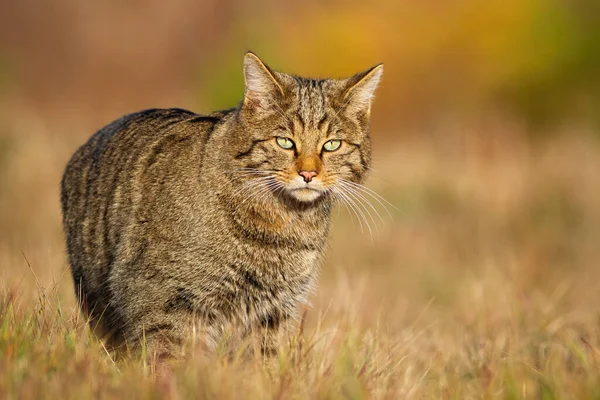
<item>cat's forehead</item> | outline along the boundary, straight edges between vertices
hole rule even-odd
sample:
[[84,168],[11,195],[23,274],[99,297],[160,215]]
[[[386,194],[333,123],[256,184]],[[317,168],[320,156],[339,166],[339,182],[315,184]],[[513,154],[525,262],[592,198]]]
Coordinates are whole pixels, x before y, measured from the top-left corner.
[[313,79],[298,77],[294,77],[296,85],[293,112],[301,119],[303,124],[310,125],[315,128],[319,123],[325,119],[330,111],[334,93],[332,89],[331,80],[321,79]]

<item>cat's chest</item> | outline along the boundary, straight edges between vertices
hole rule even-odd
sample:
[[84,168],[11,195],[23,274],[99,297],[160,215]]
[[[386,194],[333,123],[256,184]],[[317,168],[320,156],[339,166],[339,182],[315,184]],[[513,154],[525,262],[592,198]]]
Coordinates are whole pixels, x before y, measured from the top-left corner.
[[[314,288],[321,257],[320,253],[315,250],[305,250],[281,256],[275,263],[270,257],[264,258],[255,258],[254,264],[247,269],[242,269],[243,279],[240,294],[254,303],[254,307],[266,310],[272,309],[285,314],[293,313],[298,304],[306,303],[309,295]],[[249,280],[248,271],[253,275]]]
[[313,286],[320,265],[321,253],[317,249],[291,250],[276,247],[267,249],[249,249],[238,254],[234,263],[236,269],[240,275],[239,281],[243,287],[244,291],[250,290],[258,295],[262,294],[269,297],[292,298],[304,297]]
[[320,250],[316,249],[298,249],[274,246],[266,249],[248,248],[238,254],[238,262],[245,267],[253,270],[265,279],[280,284],[291,284],[297,281],[300,282],[306,277],[312,275],[318,269],[321,256]]

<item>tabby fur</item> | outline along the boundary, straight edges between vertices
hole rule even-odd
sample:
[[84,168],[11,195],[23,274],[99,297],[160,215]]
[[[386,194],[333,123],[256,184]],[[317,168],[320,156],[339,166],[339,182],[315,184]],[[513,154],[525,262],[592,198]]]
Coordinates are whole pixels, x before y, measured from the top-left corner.
[[[274,333],[296,316],[299,305],[305,304],[314,284],[325,252],[332,207],[341,178],[354,183],[362,182],[370,164],[369,116],[372,97],[382,72],[381,64],[347,79],[307,79],[273,71],[252,53],[247,53],[244,60],[245,94],[238,108],[202,115],[179,109],[152,109],[124,116],[97,132],[72,157],[63,176],[61,198],[69,261],[79,303],[90,319],[91,327],[111,346],[139,347],[141,342],[155,351],[171,351],[195,333],[212,349],[235,328],[244,335],[254,331],[263,335],[263,350],[272,350]],[[342,140],[339,150],[328,152],[322,146],[330,139]],[[294,142],[292,150],[279,147],[276,137],[285,137]],[[308,183],[300,173],[308,171],[314,176]]]

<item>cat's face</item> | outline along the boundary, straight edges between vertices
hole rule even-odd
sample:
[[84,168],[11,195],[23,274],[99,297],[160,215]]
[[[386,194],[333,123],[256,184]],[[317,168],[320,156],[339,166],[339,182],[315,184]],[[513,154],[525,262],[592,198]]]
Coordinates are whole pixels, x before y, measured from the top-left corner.
[[370,164],[371,147],[368,132],[371,99],[382,73],[381,65],[344,80],[317,80],[300,78],[270,71],[254,54],[248,53],[245,59],[246,94],[239,115],[242,131],[234,141],[235,148],[234,163],[245,185],[251,185],[264,196],[270,195],[287,196],[303,203],[313,202],[321,197],[334,194],[343,195],[345,187],[361,182]]

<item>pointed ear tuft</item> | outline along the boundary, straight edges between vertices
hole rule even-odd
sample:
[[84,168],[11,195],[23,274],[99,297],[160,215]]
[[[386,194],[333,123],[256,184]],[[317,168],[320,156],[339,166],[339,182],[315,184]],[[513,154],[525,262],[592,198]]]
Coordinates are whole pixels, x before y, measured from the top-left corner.
[[283,89],[281,85],[277,80],[273,72],[252,52],[247,52],[244,58],[244,72],[245,84],[244,107],[256,110],[261,109],[265,110],[269,109],[271,103],[276,100],[279,96],[283,94]]
[[379,64],[366,71],[359,73],[348,79],[348,87],[345,92],[344,99],[347,103],[348,110],[352,112],[363,112],[367,115],[370,115],[371,104],[374,97],[374,93],[381,79],[383,72],[383,64]]

